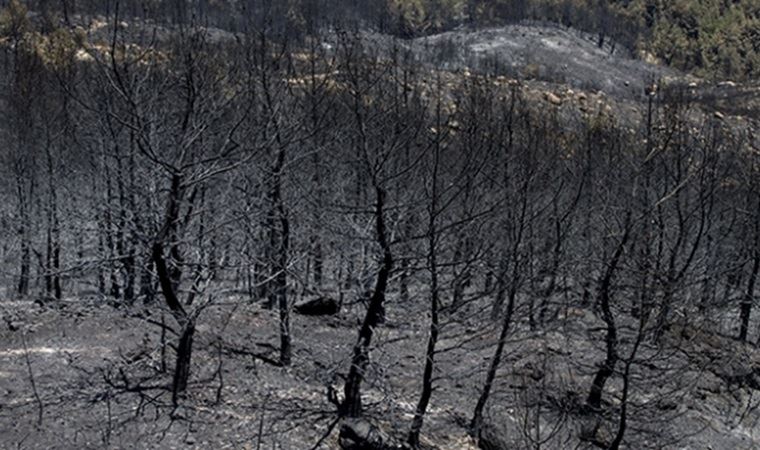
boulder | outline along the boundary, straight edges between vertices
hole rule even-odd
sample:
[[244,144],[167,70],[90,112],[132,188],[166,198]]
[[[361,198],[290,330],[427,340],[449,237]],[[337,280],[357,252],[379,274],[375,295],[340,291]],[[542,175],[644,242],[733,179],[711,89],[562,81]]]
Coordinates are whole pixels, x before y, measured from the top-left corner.
[[310,299],[304,300],[295,304],[294,309],[298,314],[309,316],[325,316],[337,314],[340,308],[336,300],[328,297],[317,297]]
[[477,440],[478,442],[478,448],[485,450],[508,450],[516,447],[506,439],[505,431],[494,425],[489,423],[484,423]]
[[388,439],[381,430],[366,420],[358,419],[347,420],[342,423],[340,427],[339,438],[340,448],[344,450],[385,450],[389,448],[386,444]]

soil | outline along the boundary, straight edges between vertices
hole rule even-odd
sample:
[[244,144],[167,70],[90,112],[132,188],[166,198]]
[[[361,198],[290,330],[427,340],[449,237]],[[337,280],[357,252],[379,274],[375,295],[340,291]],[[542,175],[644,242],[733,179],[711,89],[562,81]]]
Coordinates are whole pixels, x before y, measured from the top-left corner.
[[[208,307],[199,318],[189,393],[175,409],[168,390],[173,352],[168,347],[162,364],[161,315],[169,326],[175,326],[159,305],[121,309],[97,302],[70,301],[48,306],[24,301],[1,303],[6,326],[0,333],[0,434],[3,448],[256,448],[311,449],[335,421],[335,406],[328,401],[328,385],[340,392],[362,305],[333,318],[293,316],[294,359],[291,367],[282,368],[265,361],[276,358],[277,326],[276,313],[233,297]],[[720,334],[673,328],[666,349],[647,343],[642,364],[634,365],[632,426],[627,436],[641,448],[757,448],[760,444],[758,392],[745,375],[760,367],[760,354],[743,348],[727,354],[734,342]],[[512,448],[527,448],[531,432],[545,438],[558,428],[544,448],[565,448],[565,443],[581,444],[576,437],[589,419],[582,407],[596,363],[602,358],[601,322],[591,310],[557,307],[557,321],[532,331],[522,322],[511,336],[489,409],[488,422]],[[478,305],[474,303],[446,319],[439,348],[436,387],[423,430],[423,444],[438,449],[476,449],[464,430],[498,332],[496,323],[477,325]],[[390,302],[387,323],[377,331],[364,398],[369,419],[390,435],[402,439],[409,425],[419,391],[426,334],[424,320],[406,321],[410,314],[424,319],[426,312]],[[608,411],[600,426],[611,433],[616,422],[620,384],[612,380],[605,395]],[[337,426],[318,448],[338,448]],[[632,331],[622,327],[624,343]]]

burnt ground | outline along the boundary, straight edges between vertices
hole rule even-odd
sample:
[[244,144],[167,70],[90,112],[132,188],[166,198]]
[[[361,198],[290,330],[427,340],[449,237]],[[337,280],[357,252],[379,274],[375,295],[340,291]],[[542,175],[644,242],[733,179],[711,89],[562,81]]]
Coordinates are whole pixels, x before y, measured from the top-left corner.
[[[645,86],[661,78],[679,76],[677,71],[655,64],[651,64],[635,58],[629,51],[619,46],[613,48],[609,43],[599,48],[596,36],[565,27],[533,24],[519,24],[495,28],[476,30],[462,29],[406,41],[396,41],[412,53],[418,62],[452,71],[471,71],[527,79],[549,81],[588,91],[601,91],[611,96],[635,99],[643,97]],[[388,37],[381,35],[368,34],[367,39],[376,45],[387,43]]]
[[[158,305],[126,311],[94,301],[74,300],[44,307],[30,302],[2,302],[3,326],[0,335],[0,447],[38,449],[95,448],[256,448],[311,449],[328,429],[335,416],[335,407],[327,399],[327,385],[340,386],[362,307],[329,318],[293,317],[294,359],[292,367],[275,367],[264,360],[275,355],[277,321],[274,313],[232,296],[210,307],[200,316],[189,395],[178,409],[170,407],[169,372],[162,372],[161,309]],[[760,447],[760,353],[729,339],[732,323],[706,323],[704,329],[674,326],[661,344],[646,343],[633,369],[629,438],[630,448],[679,448],[748,449]],[[558,298],[553,322],[532,331],[522,321],[512,334],[490,405],[489,422],[509,448],[529,448],[530,437],[550,438],[544,448],[592,448],[577,437],[594,419],[581,408],[596,364],[603,357],[602,324],[592,309],[568,307]],[[496,325],[483,320],[476,302],[448,319],[442,331],[436,387],[423,432],[423,443],[434,449],[475,449],[463,426],[471,412],[497,333]],[[377,331],[365,401],[370,419],[390,435],[401,439],[407,429],[418,393],[426,335],[425,320],[409,321],[409,315],[425,318],[425,312],[390,302],[388,323]],[[613,433],[619,406],[620,382],[609,382],[600,435]],[[624,355],[632,337],[632,328],[621,324]],[[337,448],[337,431],[333,431],[319,448]],[[167,348],[166,365],[171,367],[173,353]]]

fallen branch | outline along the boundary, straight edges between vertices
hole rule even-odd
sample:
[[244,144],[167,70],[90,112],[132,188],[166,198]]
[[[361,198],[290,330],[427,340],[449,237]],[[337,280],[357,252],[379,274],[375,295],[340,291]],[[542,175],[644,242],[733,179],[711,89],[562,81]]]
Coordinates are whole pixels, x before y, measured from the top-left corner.
[[277,359],[270,357],[265,353],[258,353],[245,349],[241,348],[237,348],[227,344],[225,344],[223,348],[224,353],[229,354],[247,356],[257,359],[276,367],[280,367],[282,366],[281,362]]

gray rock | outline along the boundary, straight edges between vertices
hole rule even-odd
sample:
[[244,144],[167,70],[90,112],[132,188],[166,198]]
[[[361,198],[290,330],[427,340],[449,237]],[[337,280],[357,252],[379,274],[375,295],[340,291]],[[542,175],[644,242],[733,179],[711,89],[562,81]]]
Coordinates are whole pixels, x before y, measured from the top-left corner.
[[339,438],[340,448],[344,450],[387,450],[386,443],[388,439],[380,429],[369,422],[361,419],[345,420],[341,425],[340,429]]
[[338,303],[334,299],[327,297],[319,297],[311,299],[305,300],[298,303],[294,306],[295,311],[301,315],[314,316],[323,316],[334,315],[338,313],[340,308]]

